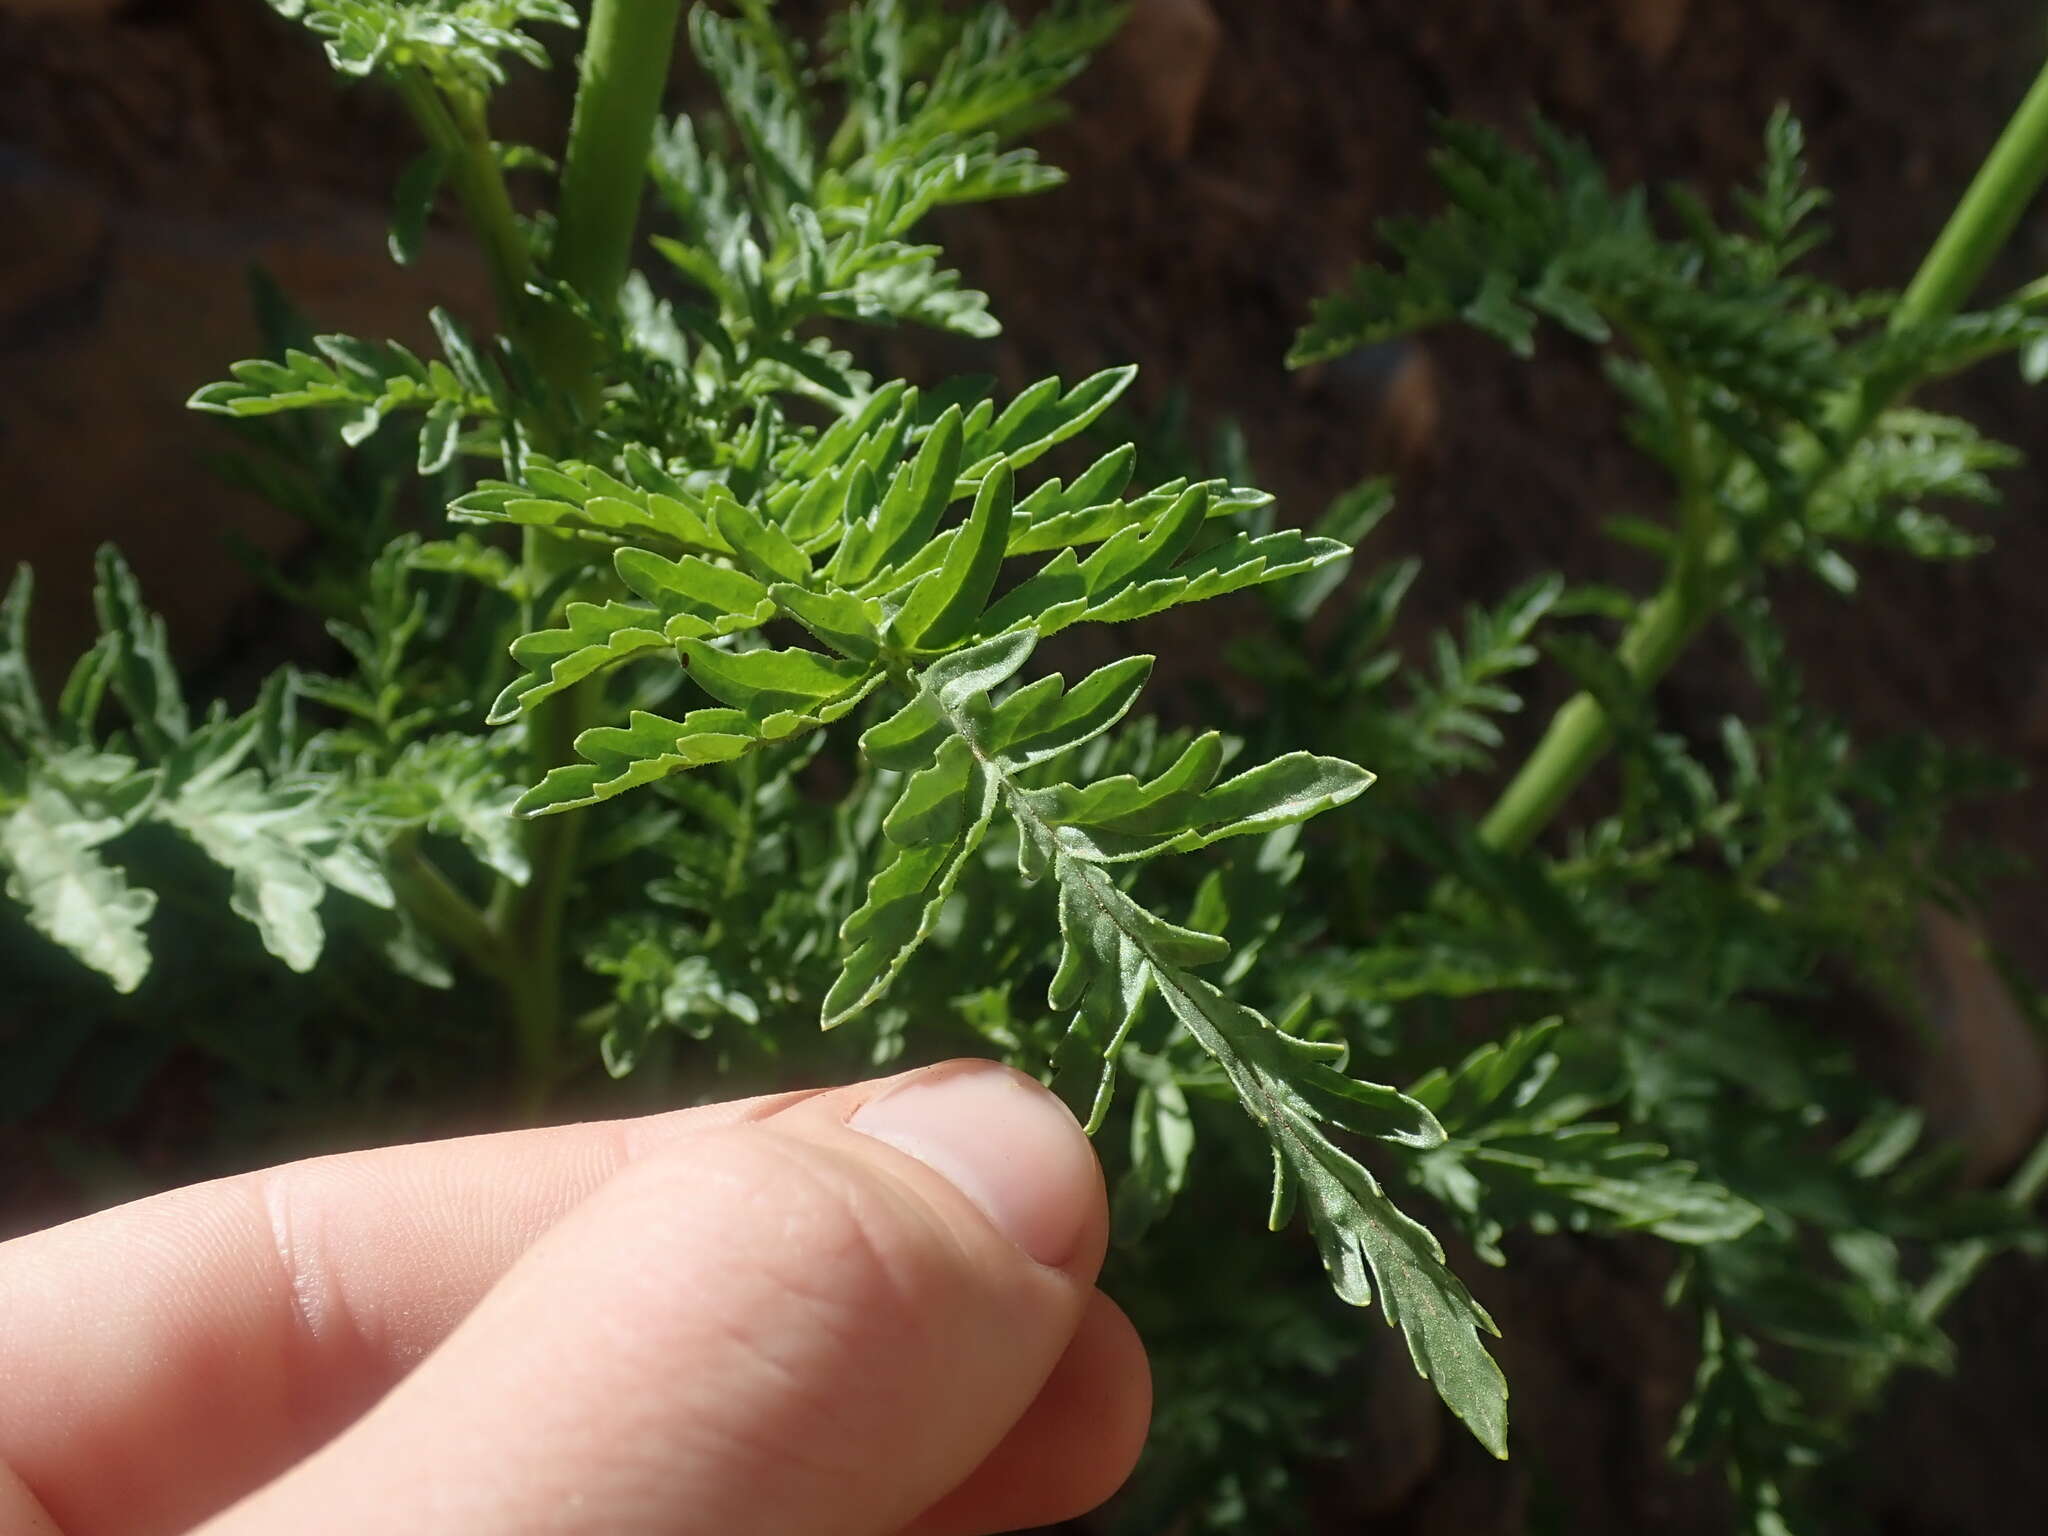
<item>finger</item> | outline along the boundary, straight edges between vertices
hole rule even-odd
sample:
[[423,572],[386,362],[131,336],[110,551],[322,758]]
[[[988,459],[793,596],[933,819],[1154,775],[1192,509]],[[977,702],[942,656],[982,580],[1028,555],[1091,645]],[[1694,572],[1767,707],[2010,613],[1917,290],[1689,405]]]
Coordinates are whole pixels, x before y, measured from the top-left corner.
[[1102,1504],[1127,1479],[1142,1447],[1152,1407],[1149,1368],[1137,1333],[1120,1309],[1099,1291],[1093,1294],[1070,1346],[1030,1408],[966,1481],[911,1525],[905,1536],[975,1536],[1052,1525],[1074,1518]]
[[59,1529],[32,1491],[4,1463],[0,1463],[0,1531],[10,1536],[61,1536]]
[[336,1442],[205,1529],[205,1536],[432,1530],[443,1536],[709,1536],[894,1536],[979,1466],[1045,1387],[1085,1313],[1107,1221],[1100,1174],[1087,1141],[1060,1103],[1022,1075],[979,1063],[911,1077],[846,1120],[846,1107],[817,1099],[769,1121],[707,1133],[630,1167],[543,1236],[437,1352]]
[[534,1239],[622,1167],[680,1137],[773,1114],[809,1096],[786,1094],[638,1119],[486,1136],[322,1158],[169,1192],[0,1246],[0,1466],[11,1466],[70,1536],[152,1536],[187,1530],[337,1434],[448,1333]]
[[[633,1121],[486,1137],[314,1161],[148,1200],[0,1248],[0,1294],[16,1330],[6,1362],[12,1390],[0,1407],[0,1447],[47,1489],[62,1490],[72,1536],[183,1529],[326,1440],[444,1334],[529,1240],[626,1157],[693,1129],[766,1115],[806,1096],[786,1095]],[[34,1384],[61,1388],[113,1382],[107,1363],[140,1359],[160,1367],[129,1378],[136,1392],[85,1393],[74,1414]],[[1092,1374],[1076,1370],[1078,1345],[1057,1378],[1099,1383],[1078,1395],[1084,1403],[1108,1403],[1133,1378],[1127,1359]],[[282,1289],[289,1270],[299,1271],[298,1293],[325,1298],[323,1329],[282,1298],[263,1299],[264,1288]],[[1040,1458],[1048,1468],[1084,1468],[1104,1441],[1086,1433]],[[38,1299],[61,1302],[70,1319],[26,1305],[34,1286],[18,1283],[37,1269],[56,1281]],[[295,1379],[300,1413],[275,1413],[270,1382]],[[25,1436],[4,1434],[10,1407],[18,1426],[42,1430],[46,1457]],[[279,1242],[278,1229],[308,1234],[305,1243]],[[214,1240],[193,1246],[187,1236],[211,1230]],[[104,1261],[109,1250],[123,1258],[117,1274]]]

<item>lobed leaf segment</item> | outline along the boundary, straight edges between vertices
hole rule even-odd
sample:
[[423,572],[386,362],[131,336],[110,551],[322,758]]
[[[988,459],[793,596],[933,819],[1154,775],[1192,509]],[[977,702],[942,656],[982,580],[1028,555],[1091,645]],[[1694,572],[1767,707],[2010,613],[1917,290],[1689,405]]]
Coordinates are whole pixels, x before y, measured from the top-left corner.
[[1471,326],[1528,357],[1545,322],[1578,341],[1608,348],[1609,375],[1633,411],[1636,442],[1672,471],[1683,500],[1676,527],[1623,516],[1608,522],[1613,536],[1694,568],[1703,589],[1734,582],[1761,565],[1792,564],[1847,592],[1857,581],[1848,550],[1869,545],[1932,560],[1968,557],[1983,544],[1928,502],[1986,500],[1985,470],[2012,464],[2015,454],[1955,417],[1892,407],[1902,389],[2004,351],[2047,356],[2048,324],[2030,290],[1983,311],[1920,318],[1891,293],[1849,293],[1797,268],[1798,260],[1826,236],[1816,217],[1827,197],[1806,183],[1801,125],[1781,108],[1766,130],[1764,166],[1754,186],[1736,194],[1738,220],[1724,226],[1690,191],[1672,188],[1665,201],[1676,233],[1662,230],[1644,188],[1612,189],[1591,151],[1538,120],[1531,125],[1539,153],[1526,155],[1483,127],[1446,123],[1433,163],[1450,203],[1432,219],[1390,218],[1379,227],[1392,258],[1360,266],[1341,290],[1319,301],[1289,356],[1298,367],[1449,322]]
[[[167,654],[163,622],[143,607],[131,572],[112,549],[100,551],[96,597],[102,637],[76,664],[52,711],[46,709],[26,665],[26,632],[32,580],[24,567],[0,605],[0,853],[9,869],[7,891],[37,928],[125,992],[135,990],[150,968],[146,925],[157,903],[154,892],[135,885],[109,852],[125,834],[147,825],[164,826],[188,841],[231,877],[231,909],[255,926],[265,948],[296,972],[312,968],[325,940],[319,909],[329,889],[387,909],[395,899],[373,848],[370,820],[340,796],[335,782],[289,752],[295,680],[277,673],[254,708],[236,716],[219,707],[195,721]],[[127,726],[102,736],[97,723],[110,698],[126,711]]]
[[576,28],[581,20],[569,0],[405,0],[267,0],[272,9],[322,38],[331,68],[345,77],[363,77],[415,69],[426,71],[445,87],[481,91],[504,81],[500,55],[511,55],[539,68],[548,65],[546,46],[523,29],[531,23]]

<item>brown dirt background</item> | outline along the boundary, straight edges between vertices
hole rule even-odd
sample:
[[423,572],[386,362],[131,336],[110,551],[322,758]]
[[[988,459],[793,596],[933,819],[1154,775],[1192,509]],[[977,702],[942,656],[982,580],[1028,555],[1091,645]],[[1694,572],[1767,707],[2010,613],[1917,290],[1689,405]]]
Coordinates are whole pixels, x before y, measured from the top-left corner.
[[[1431,626],[1542,567],[1627,581],[1644,573],[1595,532],[1603,515],[1657,510],[1662,487],[1618,445],[1596,376],[1583,357],[1554,347],[1527,368],[1460,339],[1291,376],[1279,361],[1309,302],[1367,249],[1374,218],[1432,204],[1424,155],[1436,112],[1514,126],[1532,107],[1593,142],[1620,180],[1684,179],[1716,191],[1748,175],[1770,106],[1785,99],[1806,122],[1818,178],[1837,192],[1829,273],[1856,285],[1900,285],[2035,69],[2048,28],[2031,0],[1144,0],[1137,25],[1073,91],[1076,114],[1043,144],[1072,183],[1037,201],[954,216],[942,235],[1009,327],[996,353],[1005,382],[1138,359],[1148,400],[1181,386],[1207,415],[1241,422],[1263,480],[1304,519],[1365,472],[1397,470],[1402,500],[1375,548],[1426,557],[1409,624]],[[252,643],[265,612],[218,541],[229,529],[280,548],[293,530],[211,479],[183,396],[253,344],[241,269],[260,259],[323,326],[416,338],[429,302],[480,312],[481,276],[445,232],[409,272],[383,259],[384,197],[410,146],[404,127],[371,91],[332,92],[317,55],[254,0],[49,4],[34,17],[0,14],[0,561],[33,560],[41,579],[39,654],[71,655],[86,633],[90,548],[115,538],[167,612],[179,655],[227,657]],[[1713,1488],[1666,1471],[1659,1449],[1688,1369],[1686,1341],[1660,1309],[1648,1260],[1627,1246],[1550,1243],[1477,1287],[1516,1326],[1505,1351],[1527,1457],[1496,1469],[1451,1436],[1403,1446],[1362,1424],[1359,1459],[1318,1490],[1325,1531],[1508,1533],[1557,1498],[1574,1533],[1721,1529]],[[2010,475],[1993,557],[1948,569],[1869,561],[1861,601],[1788,590],[1783,609],[1821,700],[1869,733],[1913,727],[1992,747],[2040,772],[2048,755],[2048,526],[2036,473]],[[2048,1499],[2047,1327],[2040,1274],[2004,1264],[1953,1316],[1964,1362],[1956,1380],[1904,1384],[1840,1480],[1846,1527],[1893,1535],[2038,1532]],[[2044,407],[2007,369],[1990,368],[1956,388],[1952,404],[2040,458]],[[2031,881],[2002,892],[1985,921],[2024,969],[2048,980],[2047,903]],[[1740,697],[1732,657],[1708,643],[1673,675],[1664,699],[1681,720],[1709,719]],[[1968,829],[2040,861],[2048,857],[2048,804],[2038,788],[1979,813]],[[552,141],[563,81],[528,76],[505,98],[500,135]],[[2036,209],[2005,256],[1994,288],[2048,270],[2048,209]],[[0,1212],[12,1204],[0,1140]]]

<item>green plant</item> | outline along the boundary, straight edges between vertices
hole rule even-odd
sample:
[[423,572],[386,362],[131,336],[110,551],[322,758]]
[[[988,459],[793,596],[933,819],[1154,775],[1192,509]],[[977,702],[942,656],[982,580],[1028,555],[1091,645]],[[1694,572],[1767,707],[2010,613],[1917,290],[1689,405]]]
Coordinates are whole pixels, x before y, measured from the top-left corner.
[[[1306,533],[1280,523],[1235,454],[1211,475],[1177,429],[1120,416],[1128,368],[998,395],[989,379],[877,379],[871,331],[903,323],[983,339],[998,322],[917,228],[942,207],[1040,191],[1060,178],[1018,143],[1121,16],[1082,0],[1018,23],[1000,6],[859,0],[805,41],[762,0],[691,7],[684,30],[720,108],[661,120],[677,0],[595,0],[562,160],[491,138],[486,107],[509,59],[547,63],[535,26],[577,23],[557,0],[271,0],[325,39],[335,69],[395,88],[428,146],[400,180],[390,245],[409,260],[444,190],[460,205],[494,287],[495,333],[436,310],[437,353],[310,331],[275,293],[259,291],[275,350],[192,397],[242,439],[235,473],[308,520],[312,549],[268,578],[329,625],[329,658],[273,673],[250,709],[194,711],[126,566],[102,553],[99,639],[48,704],[27,668],[27,571],[0,608],[0,861],[27,923],[126,994],[21,1051],[19,1105],[56,1090],[90,1042],[113,1109],[181,1042],[214,1059],[230,1136],[376,1107],[389,1120],[503,1078],[524,1118],[614,1078],[618,1106],[978,1051],[1052,1080],[1110,1149],[1124,1292],[1161,1353],[1162,1441],[1123,1518],[1276,1525],[1348,1331],[1287,1244],[1237,1245],[1199,1281],[1173,1260],[1258,1201],[1278,1228],[1298,1206],[1341,1303],[1377,1301],[1420,1370],[1490,1451],[1506,1451],[1506,1386],[1481,1337],[1494,1326],[1409,1209],[1436,1212],[1492,1265],[1513,1232],[1645,1232],[1677,1254],[1673,1296],[1699,1318],[1703,1364],[1676,1448],[1725,1466],[1746,1529],[1785,1530],[1804,1466],[1897,1366],[1942,1360],[1934,1314],[1989,1252],[2025,1236],[2042,1157],[2003,1196],[1958,1194],[1946,1159],[1803,1016],[1831,968],[1883,954],[1925,900],[1964,898],[1940,836],[1952,800],[2003,783],[1997,768],[1927,743],[1862,751],[1808,702],[1772,623],[1764,576],[1789,565],[1853,591],[1847,546],[1954,559],[1980,543],[1926,502],[1985,500],[2010,451],[1903,401],[1921,383],[2003,351],[2048,359],[2038,295],[1959,310],[2048,161],[2048,88],[2035,91],[1905,296],[1845,294],[1797,266],[1818,238],[1796,124],[1780,115],[1735,225],[1679,194],[1663,217],[1547,128],[1535,158],[1478,129],[1446,129],[1444,214],[1388,228],[1396,258],[1321,305],[1295,350],[1300,363],[1458,319],[1528,351],[1542,319],[1603,350],[1637,442],[1672,475],[1673,518],[1614,526],[1665,563],[1649,597],[1537,577],[1409,668],[1387,640],[1416,565],[1384,563],[1346,587],[1342,563],[1388,508],[1386,487],[1364,484]],[[1235,658],[1265,693],[1255,718],[1188,696],[1134,716],[1151,664],[1101,629],[1256,588],[1265,609]],[[1747,650],[1762,704],[1703,742],[1659,720],[1649,691],[1692,637],[1721,622]],[[1434,808],[1440,782],[1494,771],[1522,675],[1546,659],[1579,689],[1476,827]],[[1611,750],[1617,793],[1548,847],[1542,835]],[[50,946],[19,945],[31,994],[77,986]],[[286,985],[222,930],[225,906],[303,984]],[[654,191],[653,271],[634,269],[645,185]]]
[[[1247,660],[1255,669],[1338,680],[1286,689],[1309,705],[1272,728],[1313,746],[1329,721],[1365,760],[1399,766],[1402,789],[1338,823],[1327,878],[1351,890],[1352,906],[1302,963],[1323,1006],[1372,1010],[1399,1000],[1400,1050],[1415,1050],[1419,1003],[1488,998],[1553,1019],[1500,1038],[1410,1086],[1451,1139],[1401,1166],[1496,1264],[1504,1229],[1646,1229],[1684,1252],[1672,1289],[1702,1320],[1702,1366],[1673,1453],[1724,1463],[1743,1529],[1784,1531],[1800,1474],[1897,1366],[1945,1363],[1935,1317],[1993,1241],[2018,1237],[2048,1161],[2037,1153],[2001,1197],[1960,1194],[1913,1112],[1888,1102],[1800,1006],[1846,970],[1874,997],[1901,997],[1921,904],[1968,901],[1967,869],[1939,839],[1945,810],[1960,797],[2011,786],[2003,766],[1924,740],[1862,750],[1809,703],[1771,616],[1769,575],[1792,567],[1853,595],[1859,547],[1942,561],[1975,555],[1985,543],[1927,503],[1994,501],[1987,473],[2017,459],[1962,420],[1904,406],[1914,388],[1985,358],[2021,350],[2034,371],[2044,329],[2031,291],[1979,312],[1959,308],[2048,167],[2048,77],[2043,77],[1905,293],[1847,294],[1798,265],[1821,240],[1798,124],[1781,111],[1767,128],[1764,170],[1729,226],[1680,188],[1660,219],[1642,191],[1613,192],[1591,154],[1538,122],[1533,157],[1481,129],[1449,126],[1436,165],[1450,202],[1435,219],[1387,224],[1393,263],[1363,268],[1316,312],[1293,351],[1299,365],[1444,322],[1472,325],[1527,356],[1542,321],[1598,349],[1634,441],[1670,474],[1676,503],[1668,522],[1615,517],[1609,531],[1663,561],[1663,580],[1647,598],[1541,578],[1436,643],[1433,666],[1388,698],[1403,674],[1383,640],[1413,567],[1391,566],[1351,612],[1326,660],[1302,668],[1299,631]],[[1546,656],[1579,686],[1472,829],[1422,819],[1411,793],[1444,774],[1490,768],[1517,697],[1507,680]],[[1695,635],[1718,621],[1743,645],[1763,707],[1692,741],[1657,719],[1649,691]],[[1607,751],[1618,754],[1618,797],[1549,851],[1538,841]],[[1379,509],[1369,488],[1338,516]],[[1934,1273],[1917,1290],[1911,1277],[1930,1249]]]

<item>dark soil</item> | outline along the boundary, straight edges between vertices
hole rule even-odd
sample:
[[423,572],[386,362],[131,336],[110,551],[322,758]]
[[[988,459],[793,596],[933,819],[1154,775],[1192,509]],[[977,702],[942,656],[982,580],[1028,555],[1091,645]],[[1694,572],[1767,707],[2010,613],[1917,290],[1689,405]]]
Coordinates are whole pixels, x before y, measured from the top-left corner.
[[[1837,191],[1829,272],[1851,285],[1900,286],[2028,80],[2043,41],[2031,0],[1198,0],[1154,0],[1137,29],[1076,87],[1076,116],[1045,144],[1073,181],[1045,198],[954,218],[945,238],[1009,328],[996,353],[1007,382],[1138,359],[1148,401],[1174,388],[1243,428],[1262,478],[1302,520],[1366,472],[1398,471],[1402,499],[1377,548],[1426,557],[1410,623],[1420,630],[1542,568],[1639,581],[1644,571],[1596,532],[1606,515],[1659,510],[1663,487],[1621,448],[1589,360],[1559,346],[1525,367],[1482,345],[1453,340],[1290,376],[1279,361],[1310,301],[1368,249],[1377,216],[1429,206],[1429,118],[1442,112],[1514,128],[1532,108],[1591,141],[1621,180],[1686,179],[1714,192],[1748,175],[1770,107],[1787,100],[1806,123],[1819,179]],[[10,499],[0,556],[38,563],[54,655],[77,645],[90,546],[112,536],[131,552],[188,656],[242,643],[247,583],[215,543],[228,530],[280,547],[291,530],[207,480],[180,400],[251,342],[240,267],[260,257],[325,325],[410,336],[429,301],[479,306],[479,274],[450,241],[406,274],[383,262],[381,200],[411,148],[401,122],[370,92],[334,94],[314,53],[254,0],[155,0],[91,18],[0,21],[0,475]],[[1330,1531],[1507,1533],[1547,1507],[1574,1533],[1717,1530],[1716,1490],[1667,1470],[1660,1448],[1687,1381],[1689,1341],[1656,1301],[1659,1278],[1632,1248],[1548,1243],[1479,1281],[1484,1301],[1518,1322],[1505,1349],[1526,1457],[1498,1469],[1446,1437],[1393,1508],[1374,1489],[1374,1442],[1322,1492]],[[2048,524],[2038,480],[2010,475],[1994,557],[1945,569],[1870,561],[1853,607],[1815,590],[1786,590],[1782,609],[1821,701],[1867,733],[1918,728],[1993,748],[2039,771],[2048,755]],[[2048,1358],[2040,1272],[1998,1268],[1955,1314],[1960,1376],[1905,1385],[1842,1480],[1844,1503],[1877,1532],[2033,1533],[2048,1502],[2048,1401],[2028,1364]],[[1986,369],[1957,388],[1955,404],[1993,434],[2038,451],[2042,405],[2008,370]],[[1680,720],[1708,720],[1741,696],[1734,657],[1708,643],[1666,685]],[[1985,916],[2020,964],[2048,980],[2043,888],[2015,881]],[[2048,803],[2036,789],[1980,812],[1967,830],[2048,861]],[[2012,286],[2048,268],[2048,210],[2036,210],[1995,278]],[[560,83],[522,84],[505,135],[548,139]],[[1221,27],[1206,65],[1203,14]]]

